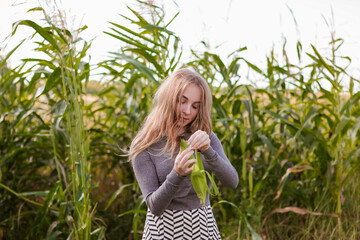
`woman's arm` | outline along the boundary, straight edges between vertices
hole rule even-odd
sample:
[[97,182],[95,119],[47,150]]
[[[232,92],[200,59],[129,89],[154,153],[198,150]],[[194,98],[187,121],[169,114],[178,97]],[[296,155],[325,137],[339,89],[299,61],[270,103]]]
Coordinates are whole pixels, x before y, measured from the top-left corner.
[[210,138],[211,142],[209,148],[201,153],[206,157],[206,163],[210,166],[211,170],[224,186],[230,187],[232,188],[236,188],[239,182],[239,178],[235,168],[232,165],[228,159],[225,154],[221,143],[217,136],[212,132]]
[[133,167],[135,175],[140,187],[142,193],[145,198],[146,203],[148,207],[153,214],[158,216],[162,214],[163,212],[169,205],[179,187],[180,184],[185,177],[178,175],[174,169],[168,174],[165,181],[160,185],[156,171],[155,165],[153,163],[148,152],[145,150],[138,155],[133,161]]

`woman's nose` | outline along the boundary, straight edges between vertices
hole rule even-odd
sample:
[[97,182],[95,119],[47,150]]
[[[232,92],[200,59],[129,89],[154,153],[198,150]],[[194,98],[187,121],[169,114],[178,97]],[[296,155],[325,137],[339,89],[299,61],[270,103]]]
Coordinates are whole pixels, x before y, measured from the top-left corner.
[[190,114],[190,105],[188,104],[184,104],[183,107],[183,112],[186,114]]

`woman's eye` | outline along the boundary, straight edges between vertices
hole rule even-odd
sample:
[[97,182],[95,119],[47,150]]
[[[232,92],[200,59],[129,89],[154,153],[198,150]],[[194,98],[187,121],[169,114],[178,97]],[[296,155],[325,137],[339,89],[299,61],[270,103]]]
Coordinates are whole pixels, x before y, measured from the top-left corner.
[[197,106],[193,106],[193,110],[194,108],[195,110],[199,108]]

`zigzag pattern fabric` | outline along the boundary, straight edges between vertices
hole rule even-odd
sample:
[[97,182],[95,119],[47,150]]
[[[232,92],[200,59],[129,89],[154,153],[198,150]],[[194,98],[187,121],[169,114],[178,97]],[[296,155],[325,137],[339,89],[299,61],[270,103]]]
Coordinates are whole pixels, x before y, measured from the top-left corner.
[[221,239],[217,225],[210,205],[204,207],[192,210],[165,210],[163,214],[159,216],[153,215],[149,209],[147,213],[144,231],[142,239],[145,240],[216,240]]

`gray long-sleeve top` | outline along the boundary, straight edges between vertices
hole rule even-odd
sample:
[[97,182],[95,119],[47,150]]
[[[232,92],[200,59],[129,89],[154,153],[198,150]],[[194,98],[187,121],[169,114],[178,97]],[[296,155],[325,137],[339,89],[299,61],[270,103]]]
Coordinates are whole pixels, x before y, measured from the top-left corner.
[[[148,207],[153,214],[158,216],[162,214],[165,209],[178,210],[188,210],[202,207],[201,203],[194,190],[189,176],[184,177],[177,174],[174,168],[174,160],[180,149],[176,150],[171,160],[168,154],[160,154],[166,143],[166,137],[163,137],[162,139],[137,155],[133,162],[133,168],[137,180]],[[239,180],[238,175],[235,169],[231,164],[225,154],[221,143],[217,136],[212,132],[210,137],[211,143],[209,148],[201,153],[203,161],[204,169],[210,173],[214,173],[217,179],[219,179],[222,185],[233,188],[237,187]],[[206,201],[206,206],[210,205],[209,194],[207,194]],[[185,134],[185,139],[189,138],[191,134]],[[211,187],[211,183],[207,178],[209,187]]]

